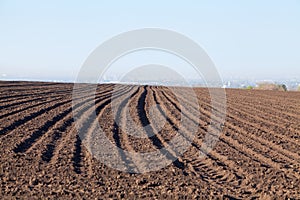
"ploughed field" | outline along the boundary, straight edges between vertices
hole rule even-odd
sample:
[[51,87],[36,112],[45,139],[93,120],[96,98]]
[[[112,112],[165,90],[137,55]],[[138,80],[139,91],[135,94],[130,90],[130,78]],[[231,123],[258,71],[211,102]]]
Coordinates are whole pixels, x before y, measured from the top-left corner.
[[[168,87],[121,85],[106,84],[98,86],[95,98],[86,98],[86,102],[74,106],[84,122],[95,109],[99,124],[109,140],[115,145],[127,151],[148,152],[166,147],[178,131],[179,126],[189,126],[189,124],[181,124],[182,114],[199,125],[190,146],[184,154],[180,156],[171,151],[167,151],[166,158],[176,160],[160,170],[143,173],[131,173],[123,172],[107,166],[92,156],[77,133],[72,113],[72,98],[73,84],[26,82],[0,82],[0,199],[8,199],[19,197],[24,199],[41,198],[84,199],[97,198],[101,199],[114,198],[166,198],[170,197],[201,198],[253,199],[291,198],[300,199],[300,92],[287,92],[227,89],[227,106],[226,121],[221,128],[222,133],[214,149],[204,158],[199,157],[202,142],[210,124],[211,110],[211,101],[208,90],[203,88],[196,88],[199,107],[189,101],[189,94],[185,94],[185,89],[181,88],[181,96],[175,96]],[[149,125],[154,130],[161,118],[166,119],[160,131],[153,131],[154,135],[148,138],[136,138],[128,133],[134,125],[139,126]],[[112,114],[111,103],[112,98],[122,103],[117,109],[116,119],[123,121],[131,117],[135,124],[124,123],[128,126],[125,131],[117,125]],[[91,135],[96,123],[88,120],[80,130],[85,132],[89,141],[97,141]],[[133,163],[120,152],[114,155],[130,165],[123,166],[130,168]],[[82,95],[92,96],[92,92],[82,90]],[[91,109],[86,106],[95,99],[95,105]],[[185,102],[188,108],[182,109],[179,102]],[[200,113],[200,117],[195,119],[195,112]],[[183,127],[187,132],[189,127]]]

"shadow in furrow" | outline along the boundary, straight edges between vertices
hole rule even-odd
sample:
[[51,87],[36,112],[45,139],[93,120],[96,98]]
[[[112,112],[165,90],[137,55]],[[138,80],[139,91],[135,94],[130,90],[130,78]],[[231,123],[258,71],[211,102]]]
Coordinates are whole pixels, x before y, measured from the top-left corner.
[[[31,120],[32,120],[40,115],[41,115],[47,112],[60,106],[71,102],[71,100],[67,100],[67,101],[57,103],[54,105],[47,108],[44,108],[25,117],[14,122],[10,125],[9,126],[4,128],[1,130],[0,131],[0,136],[5,134],[10,131],[27,122]],[[74,109],[78,107],[87,101],[83,101],[75,106],[74,106],[73,110]],[[38,136],[44,134],[42,133],[35,133],[33,137],[40,137]],[[48,102],[51,102],[56,100],[52,100]],[[46,128],[50,128],[46,125]],[[69,108],[68,110],[70,112],[71,112]],[[43,129],[39,131],[42,131],[43,133]],[[49,121],[46,123],[50,123]],[[58,101],[57,98],[56,101]],[[66,112],[65,110],[64,114]],[[41,104],[43,104],[42,102]],[[65,114],[64,116],[66,116]]]
[[178,106],[172,101],[174,100],[172,100],[168,97],[164,91],[161,91],[163,95],[168,101],[169,102],[178,110],[178,112],[182,113],[181,107],[180,109]]
[[[219,166],[223,168],[227,168],[226,164],[222,161],[215,157],[210,154],[208,154],[202,150],[201,145],[200,145],[196,143],[188,137],[185,136],[185,134],[181,135],[184,136],[186,140],[188,140],[191,144],[191,145],[204,154],[218,166]],[[232,172],[232,173],[239,182],[244,178],[240,175],[236,172],[236,171]],[[174,100],[167,98],[168,102],[169,100],[178,111],[178,106],[175,107],[174,104],[176,105],[174,101],[173,103]],[[206,130],[206,128],[200,126],[201,129]],[[164,93],[161,94],[166,97],[166,94]],[[171,123],[175,126],[176,126],[174,122]],[[195,170],[199,170],[196,166]],[[223,176],[222,177],[223,179]]]
[[80,174],[81,174],[81,168],[80,170],[81,165],[82,155],[81,156],[82,149],[81,144],[82,146],[82,142],[80,137],[78,136],[80,135],[76,135],[75,150],[73,154],[73,166],[75,173]]
[[34,105],[29,106],[21,109],[10,112],[0,116],[0,119],[16,114],[27,110],[32,108],[48,103],[50,103],[55,101],[59,101],[61,99],[52,99],[48,101],[45,101],[38,103]]
[[[41,115],[51,110],[68,103],[71,102],[70,100],[62,102],[58,103],[57,103],[47,108],[42,109],[36,112],[30,114],[30,115],[16,121],[7,127],[6,127],[0,131],[0,135],[3,135],[19,126],[31,120],[32,120],[40,115]],[[50,127],[50,124],[47,124],[53,121],[51,120],[52,121],[48,121],[44,128]],[[39,133],[34,134],[37,135],[39,135]]]
[[123,100],[119,106],[118,110],[116,114],[116,118],[113,124],[113,138],[117,147],[118,147],[118,152],[121,158],[126,165],[127,169],[129,172],[133,172],[134,170],[134,166],[133,168],[134,163],[132,162],[130,158],[127,157],[122,149],[121,141],[120,136],[121,132],[119,127],[118,125],[120,121],[120,118],[122,111],[125,107],[129,100],[134,97],[138,93],[139,89],[137,89],[133,94]]
[[[52,90],[48,92],[34,93],[32,90],[30,93],[26,94],[11,95],[1,96],[0,99],[1,102],[0,103],[3,103],[17,100],[24,99],[28,97],[33,98],[31,97],[38,96],[49,96],[54,94],[59,95],[67,95],[73,91],[71,90],[62,90],[58,91]],[[24,92],[24,90],[23,90],[19,92]],[[5,99],[7,100],[4,100]]]
[[[57,129],[60,132],[54,134],[51,141],[47,146],[45,151],[43,152],[42,156],[42,160],[47,162],[51,162],[50,161],[54,155],[53,154],[56,147],[57,140],[59,140],[62,136],[63,135],[59,133],[64,133],[67,129],[69,127],[74,123],[74,119],[72,118],[70,118],[64,122],[64,124]],[[100,102],[108,98],[110,99],[111,95],[112,94],[107,94],[105,93],[102,97],[102,95],[96,98],[95,103],[96,105]],[[88,108],[89,110],[93,105],[91,106],[86,106],[77,113],[78,116],[82,116],[83,114],[87,112]],[[74,109],[78,108],[78,107],[83,105],[87,102],[92,100],[92,98],[89,98],[84,101],[74,106],[73,110]],[[90,123],[85,123],[82,129],[84,130],[82,131],[78,131],[80,132],[84,132],[85,129],[89,127]],[[104,104],[102,104],[96,109],[99,109],[99,107],[105,106],[105,102]],[[82,140],[84,136],[81,137]],[[87,120],[88,122],[90,121],[88,120]]]
[[[72,110],[72,108],[70,108],[57,115],[53,118],[45,123],[41,128],[36,131],[28,138],[15,147],[14,150],[15,153],[21,153],[27,151],[36,141],[38,139],[48,131],[52,126],[56,124],[56,122],[68,115]],[[63,105],[63,103],[60,104]]]
[[54,151],[55,147],[54,141],[57,141],[60,137],[61,139],[62,133],[58,132],[53,133],[52,142],[48,144],[47,143],[46,149],[42,154],[41,159],[42,157],[42,160],[46,162],[50,162],[50,161],[53,156]]
[[[37,97],[39,98],[28,99],[30,100],[16,102],[6,105],[0,106],[0,109],[3,109],[11,107],[18,105],[22,105],[26,103],[31,102],[42,100],[43,101],[44,99],[44,101],[48,98],[42,97]],[[56,97],[58,96],[53,96]]]
[[157,105],[157,107],[162,116],[163,116],[167,119],[166,120],[170,125],[173,129],[174,130],[177,132],[179,131],[179,129],[175,124],[165,113],[161,107],[159,101],[158,101],[155,93],[153,90],[153,98],[155,102]]
[[[91,105],[93,106],[97,105],[99,106],[96,106],[95,111],[96,116],[98,116],[103,109],[108,105],[110,104],[112,100],[122,95],[128,91],[126,89],[122,89],[113,95],[112,93],[104,94],[106,95],[102,96],[96,100],[95,101],[95,105]],[[78,131],[80,137],[83,141],[86,137],[87,131],[88,130],[95,119],[92,116],[94,115],[90,115],[84,119],[86,120],[81,124],[81,128]],[[76,114],[78,117],[83,115],[90,107],[88,107]],[[97,104],[102,103],[99,105]]]
[[55,133],[53,134],[51,142],[48,145],[47,143],[46,149],[42,154],[42,160],[47,162],[51,162],[50,161],[54,155],[54,149],[55,151],[57,141],[62,137],[62,133],[66,133],[65,134],[67,133],[65,132],[69,126],[70,127],[73,124],[74,120],[73,118],[69,118],[68,120],[64,122],[63,126],[59,127]]
[[[82,140],[84,140],[87,136],[88,131],[90,128],[95,119],[90,114],[85,120],[81,127],[78,131],[78,133],[76,136],[75,149],[72,160],[73,160],[73,165],[75,173],[80,174],[81,172],[81,168],[80,170],[82,158],[81,151],[82,153]],[[110,104],[113,99],[118,97],[124,94],[128,90],[124,89],[122,89],[116,93],[114,97],[113,98],[111,93],[107,94],[96,100],[95,101],[95,105],[92,105],[93,106],[98,105],[95,109],[96,116],[98,116],[101,110],[105,108],[108,104]],[[91,106],[90,107],[86,107],[76,114],[79,116],[83,116],[83,114],[87,112],[87,110],[91,108]],[[100,105],[97,104],[101,103],[100,104]]]
[[121,141],[120,136],[120,131],[119,127],[116,122],[114,122],[113,127],[113,138],[117,147],[119,148],[118,151],[119,154],[121,158],[125,164],[128,171],[130,172],[134,171],[134,169],[131,165],[133,164],[130,158],[128,158],[122,149]]
[[[144,86],[144,91],[139,98],[138,102],[138,106],[137,108],[139,117],[143,127],[144,127],[148,126],[146,132],[146,134],[150,136],[149,138],[153,144],[154,145],[159,149],[161,153],[167,157],[167,159],[172,160],[174,160],[173,165],[180,169],[184,169],[184,164],[181,162],[174,156],[168,151],[166,149],[162,149],[165,147],[164,146],[162,142],[154,133],[153,129],[151,125],[149,125],[150,123],[145,110],[146,98],[148,92],[147,90],[147,86]],[[157,106],[160,110],[160,105],[159,107],[157,100],[156,102]],[[167,122],[171,122],[170,119],[167,118]]]

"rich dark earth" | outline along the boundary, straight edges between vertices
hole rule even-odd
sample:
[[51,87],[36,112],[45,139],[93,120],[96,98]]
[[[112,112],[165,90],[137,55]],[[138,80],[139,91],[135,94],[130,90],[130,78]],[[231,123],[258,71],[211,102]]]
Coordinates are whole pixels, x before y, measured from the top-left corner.
[[[204,160],[198,157],[203,138],[210,123],[210,97],[207,89],[195,88],[199,103],[198,110],[192,102],[184,111],[180,109],[179,100],[189,102],[189,96],[182,87],[182,96],[176,97],[168,87],[120,85],[114,91],[115,85],[109,84],[99,85],[95,98],[95,108],[100,125],[111,142],[120,148],[130,151],[145,152],[165,147],[177,132],[182,111],[190,119],[199,124],[199,127],[189,149],[178,158],[169,151],[168,159],[176,158],[174,162],[158,171],[133,174],[119,171],[103,164],[91,155],[77,133],[73,118],[72,107],[72,96],[73,84],[30,82],[0,82],[0,199],[46,199],[117,199],[121,198],[132,199],[148,198],[153,199],[172,198],[201,199],[216,198],[231,199],[285,199],[300,199],[300,92],[291,92],[227,89],[227,110],[226,121],[222,129],[222,133],[216,146]],[[110,100],[113,91],[118,94],[115,98],[123,103],[118,109],[118,119],[123,120],[130,115],[135,123],[142,126],[153,125],[160,115],[168,118],[162,129],[149,138],[137,139],[119,128],[112,117]],[[75,108],[80,111],[83,121],[89,117],[91,110],[86,108],[83,102]],[[92,123],[87,122],[82,129],[87,133],[87,140],[93,139],[89,134],[92,130]],[[155,104],[157,115],[152,116],[148,109]],[[200,112],[200,118],[195,118],[194,112]],[[120,154],[121,159],[129,159]],[[124,112],[125,107],[130,112]]]

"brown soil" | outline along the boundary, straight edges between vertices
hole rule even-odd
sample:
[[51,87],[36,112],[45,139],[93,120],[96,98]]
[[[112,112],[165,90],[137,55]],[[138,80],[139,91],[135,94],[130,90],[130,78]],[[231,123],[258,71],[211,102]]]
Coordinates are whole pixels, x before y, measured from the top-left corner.
[[[205,159],[199,159],[200,147],[210,121],[211,109],[208,89],[195,88],[199,101],[199,109],[195,109],[196,105],[190,103],[183,114],[200,125],[189,149],[171,164],[158,171],[141,174],[132,174],[115,170],[105,165],[90,155],[77,133],[73,119],[72,108],[72,96],[73,84],[26,82],[0,82],[0,199],[38,199],[43,198],[58,199],[117,199],[121,198],[132,199],[148,198],[153,199],[171,198],[202,199],[212,198],[235,199],[269,199],[300,198],[300,92],[291,92],[227,89],[227,114],[225,123],[218,143]],[[182,87],[182,96],[177,97],[166,87],[118,85],[116,98],[125,103],[118,111],[120,120],[126,120],[128,113],[137,125],[153,124],[160,119],[149,118],[149,106],[159,104],[160,115],[166,115],[168,119],[162,130],[151,138],[137,139],[117,127],[112,118],[110,101],[114,85],[107,84],[98,86],[96,97],[96,112],[101,119],[99,123],[109,139],[116,145],[128,151],[144,152],[156,150],[166,145],[174,136],[180,123],[180,101],[190,102]],[[85,119],[89,119],[90,109],[85,108],[86,103],[82,103],[77,108]],[[87,122],[81,129],[87,133],[91,132],[92,123]],[[200,112],[201,118],[195,119],[193,112]],[[170,159],[177,156],[169,152]],[[129,107],[129,112],[124,112],[125,107]],[[115,155],[127,160],[123,155]]]

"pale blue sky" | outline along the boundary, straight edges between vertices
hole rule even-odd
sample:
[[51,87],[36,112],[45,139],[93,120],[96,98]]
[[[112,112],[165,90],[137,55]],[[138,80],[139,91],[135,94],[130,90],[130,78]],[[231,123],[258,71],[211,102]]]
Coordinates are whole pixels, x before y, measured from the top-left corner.
[[246,79],[276,79],[280,78],[287,79],[293,78],[300,79],[300,1],[295,0],[279,1],[272,0],[226,1],[177,1],[173,0],[167,1],[65,1],[30,1],[0,0],[0,78],[28,78],[50,80],[74,80],[80,67],[89,54],[100,44],[111,37],[120,33],[134,29],[153,27],[173,30],[188,36],[202,46],[215,63],[220,73],[223,78],[234,77],[240,77]]

